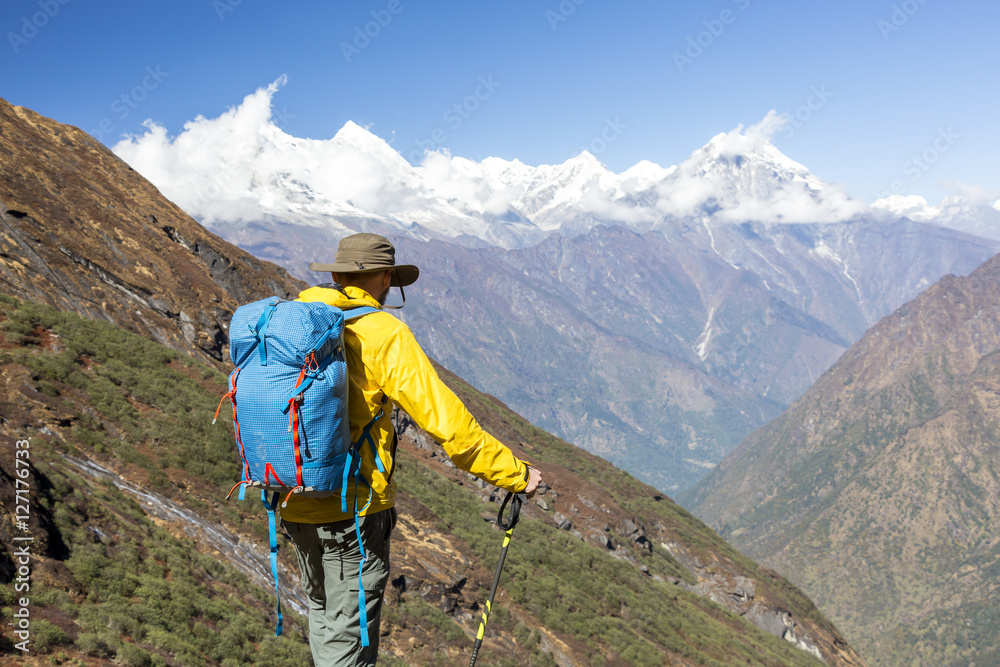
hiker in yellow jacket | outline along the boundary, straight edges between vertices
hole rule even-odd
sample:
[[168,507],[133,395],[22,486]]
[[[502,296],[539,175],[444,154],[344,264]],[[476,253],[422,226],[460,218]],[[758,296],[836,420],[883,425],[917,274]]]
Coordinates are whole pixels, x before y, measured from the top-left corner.
[[[296,548],[302,584],[309,601],[310,648],[317,667],[374,664],[377,659],[381,605],[389,571],[389,540],[396,521],[395,498],[396,436],[391,420],[392,405],[398,406],[443,447],[456,466],[504,490],[533,494],[542,478],[538,470],[515,457],[509,448],[484,431],[454,393],[444,385],[408,327],[395,317],[383,311],[349,320],[345,328],[344,339],[349,379],[349,417],[352,442],[362,440],[366,424],[384,471],[380,470],[367,439],[360,448],[362,477],[371,486],[359,485],[357,503],[361,517],[356,531],[354,516],[354,485],[350,485],[347,514],[343,513],[339,497],[323,499],[291,496],[282,512],[282,525]],[[321,302],[343,309],[361,306],[382,308],[391,285],[402,288],[415,282],[420,272],[414,265],[395,265],[395,247],[381,235],[363,233],[341,238],[334,263],[310,263],[311,270],[332,272],[335,283],[309,288],[299,295],[300,301]],[[362,623],[358,587],[361,550],[358,545],[358,533],[366,555],[361,573],[367,617],[368,647],[361,646]]]

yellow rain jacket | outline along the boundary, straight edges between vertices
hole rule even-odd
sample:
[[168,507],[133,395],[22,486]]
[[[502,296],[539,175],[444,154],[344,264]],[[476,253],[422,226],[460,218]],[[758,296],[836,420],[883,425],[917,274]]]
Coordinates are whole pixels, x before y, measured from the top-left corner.
[[[405,411],[417,424],[441,444],[456,466],[498,487],[515,492],[523,491],[527,484],[527,464],[514,456],[510,449],[484,431],[454,393],[442,382],[408,327],[395,317],[383,311],[362,316],[347,322],[344,335],[349,382],[348,410],[352,442],[358,442],[364,428],[385,405],[381,416],[371,427],[371,434],[386,472],[378,472],[369,443],[361,443],[361,474],[371,485],[371,492],[363,482],[358,485],[358,508],[365,516],[395,506],[396,485],[394,478],[396,443],[391,414],[393,404]],[[354,483],[349,483],[348,514],[342,514],[340,498],[305,498],[292,494],[281,514],[284,520],[302,523],[324,523],[353,518]],[[377,300],[358,287],[346,287],[345,292],[318,285],[300,293],[298,301],[321,302],[343,309],[361,306],[381,307]]]

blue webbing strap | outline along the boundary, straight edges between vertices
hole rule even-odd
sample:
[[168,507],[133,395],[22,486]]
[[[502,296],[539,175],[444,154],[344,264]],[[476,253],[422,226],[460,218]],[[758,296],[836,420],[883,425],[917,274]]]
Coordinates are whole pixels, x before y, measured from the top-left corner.
[[270,549],[270,559],[272,574],[274,580],[277,599],[277,620],[275,636],[280,636],[282,633],[283,619],[281,611],[280,596],[280,592],[278,583],[277,556],[278,547],[277,542],[275,512],[279,498],[279,494],[274,491],[271,502],[267,500],[267,490],[261,490],[261,499],[266,509],[268,514]]
[[344,315],[344,319],[347,320],[353,319],[364,315],[376,312],[381,312],[380,309],[369,306],[361,306],[356,308],[346,309],[341,309]]
[[359,565],[359,593],[358,595],[359,607],[361,641],[362,647],[368,647],[370,643],[368,633],[368,623],[365,593],[362,578],[363,568],[367,558],[367,554],[364,548],[360,528],[359,515],[357,507],[357,496],[358,476],[356,473],[355,478],[355,508],[354,513],[355,527],[361,558]]
[[243,501],[245,498],[245,494],[247,485],[245,483],[241,483],[238,498],[239,501]]
[[356,448],[359,449],[362,442],[367,440],[370,445],[375,463],[378,471],[384,475],[386,471],[378,452],[377,447],[371,434],[371,427],[384,415],[384,406],[389,398],[383,394],[380,410],[364,428],[361,436],[356,444]]
[[257,347],[260,342],[260,339],[255,339],[251,345],[243,354],[240,358],[235,364],[237,370],[241,369],[243,365],[247,360],[252,353]]
[[269,304],[268,308],[263,312],[256,324],[252,329],[260,346],[260,361],[261,365],[267,365],[267,358],[265,334],[271,318],[275,312],[278,300]]
[[[360,444],[367,439],[371,444],[377,468],[381,473],[385,474],[385,469],[380,459],[373,439],[370,434],[370,429],[383,414],[381,409],[364,428],[361,436],[357,442],[353,444],[347,454],[341,488],[342,512],[346,514],[347,510],[346,497],[348,481],[352,475],[355,479],[355,494],[357,487],[357,480],[360,473],[361,456],[360,451]],[[383,406],[387,399],[383,398]]]
[[348,481],[351,474],[354,463],[353,451],[349,451],[344,466],[344,471],[341,489],[342,513],[346,514],[347,509],[346,498]]

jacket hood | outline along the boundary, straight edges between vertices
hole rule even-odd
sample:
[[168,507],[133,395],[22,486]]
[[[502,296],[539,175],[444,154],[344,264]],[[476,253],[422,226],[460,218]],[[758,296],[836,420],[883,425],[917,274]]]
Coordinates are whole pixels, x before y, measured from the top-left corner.
[[364,290],[358,287],[350,286],[345,288],[335,287],[333,283],[328,283],[308,288],[300,293],[297,300],[312,302],[321,302],[344,310],[357,307],[368,306],[382,309],[381,304]]

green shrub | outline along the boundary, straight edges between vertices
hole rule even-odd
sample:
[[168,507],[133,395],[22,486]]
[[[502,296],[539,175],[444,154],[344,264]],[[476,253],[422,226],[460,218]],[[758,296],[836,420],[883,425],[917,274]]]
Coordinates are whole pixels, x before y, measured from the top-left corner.
[[51,647],[64,645],[72,643],[69,636],[59,627],[43,619],[33,619],[31,623],[31,647],[42,653],[48,652]]
[[78,649],[86,655],[99,658],[104,657],[108,657],[112,654],[109,648],[96,633],[85,632],[78,635],[75,645]]
[[137,645],[129,643],[124,643],[118,650],[115,658],[115,662],[126,667],[152,667],[152,658],[150,654]]

